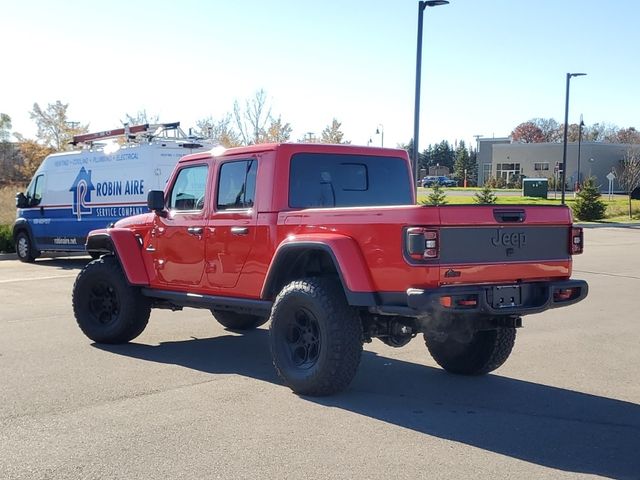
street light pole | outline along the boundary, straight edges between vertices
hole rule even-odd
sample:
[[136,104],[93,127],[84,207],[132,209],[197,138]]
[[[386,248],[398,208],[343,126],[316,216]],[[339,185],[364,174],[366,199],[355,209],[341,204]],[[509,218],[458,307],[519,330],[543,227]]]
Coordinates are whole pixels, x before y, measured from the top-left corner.
[[414,189],[417,191],[418,163],[419,147],[419,125],[420,103],[421,64],[422,60],[422,46],[423,24],[423,13],[426,7],[433,7],[441,5],[445,5],[450,2],[446,0],[430,0],[426,1],[422,0],[418,2],[418,21],[417,44],[416,69],[415,103],[414,116],[413,154]]
[[583,116],[582,114],[580,115],[579,132],[578,148],[577,165],[577,189],[581,189],[580,173],[581,153],[581,146],[582,130],[584,126]]
[[565,193],[566,171],[567,140],[568,122],[569,94],[570,85],[570,81],[571,77],[584,76],[587,74],[585,73],[566,73],[566,87],[565,110],[564,128],[563,149],[563,159],[562,163],[561,184],[561,204],[565,204]]
[[376,135],[381,135],[381,147],[384,147],[384,127],[382,124],[378,124],[378,125],[376,129]]

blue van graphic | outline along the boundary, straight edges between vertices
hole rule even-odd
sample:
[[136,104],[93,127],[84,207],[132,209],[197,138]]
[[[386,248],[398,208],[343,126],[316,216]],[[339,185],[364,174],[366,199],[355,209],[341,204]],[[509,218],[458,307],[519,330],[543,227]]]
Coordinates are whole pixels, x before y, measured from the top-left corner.
[[82,166],[70,189],[73,195],[72,204],[72,211],[78,221],[81,221],[82,214],[91,214],[92,210],[90,205],[91,199],[91,192],[96,189],[91,180],[91,170],[88,171]]

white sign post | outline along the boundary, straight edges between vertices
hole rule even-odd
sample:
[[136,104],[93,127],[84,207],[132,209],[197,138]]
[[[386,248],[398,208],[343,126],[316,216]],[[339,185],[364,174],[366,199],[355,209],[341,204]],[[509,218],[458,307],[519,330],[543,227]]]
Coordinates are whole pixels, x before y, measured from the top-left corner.
[[606,177],[609,181],[609,188],[608,192],[609,200],[613,199],[612,198],[613,190],[613,182],[616,178],[615,174],[612,172],[610,172]]

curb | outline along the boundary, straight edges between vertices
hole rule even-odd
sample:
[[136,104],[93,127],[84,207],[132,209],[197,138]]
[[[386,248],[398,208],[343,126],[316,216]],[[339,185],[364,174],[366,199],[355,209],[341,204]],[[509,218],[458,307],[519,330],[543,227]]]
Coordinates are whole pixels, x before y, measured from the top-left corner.
[[575,223],[574,225],[584,228],[615,228],[636,229],[640,229],[640,223]]
[[17,260],[18,258],[16,253],[0,253],[0,261],[7,260]]

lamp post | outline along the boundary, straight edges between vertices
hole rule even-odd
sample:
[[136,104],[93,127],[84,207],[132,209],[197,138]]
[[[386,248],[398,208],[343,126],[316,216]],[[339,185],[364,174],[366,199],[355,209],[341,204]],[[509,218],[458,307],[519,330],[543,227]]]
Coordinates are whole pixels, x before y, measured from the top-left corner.
[[384,147],[384,127],[382,124],[378,124],[377,128],[376,129],[376,135],[381,135],[381,147]]
[[422,0],[418,2],[418,21],[417,44],[416,71],[415,103],[414,116],[413,154],[414,187],[417,192],[418,163],[419,147],[419,124],[420,102],[420,88],[421,72],[422,50],[423,17],[423,13],[426,7],[432,7],[449,4],[448,0],[430,0],[426,1]]
[[583,76],[587,75],[585,73],[566,73],[566,87],[565,110],[564,130],[563,149],[563,156],[561,178],[561,204],[565,204],[565,192],[566,170],[567,141],[568,119],[569,98],[570,80],[572,77]]
[[576,190],[579,190],[581,187],[580,171],[581,155],[581,146],[582,130],[584,126],[583,115],[580,115],[579,132],[578,146],[577,167],[577,179],[576,186],[577,186]]

